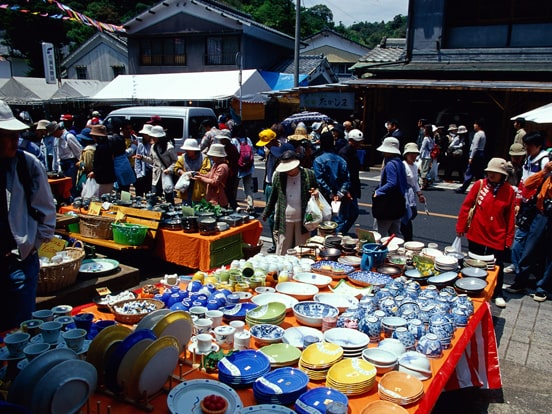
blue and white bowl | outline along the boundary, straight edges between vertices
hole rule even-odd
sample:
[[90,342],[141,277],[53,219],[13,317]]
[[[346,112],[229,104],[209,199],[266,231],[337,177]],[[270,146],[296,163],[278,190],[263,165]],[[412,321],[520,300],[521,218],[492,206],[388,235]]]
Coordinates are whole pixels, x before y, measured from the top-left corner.
[[443,348],[440,340],[434,333],[428,333],[421,337],[418,342],[416,346],[416,350],[429,358],[438,358],[442,356],[443,352]]
[[305,325],[315,327],[322,327],[322,318],[329,316],[333,316],[337,317],[339,313],[339,309],[334,306],[323,303],[312,301],[307,301],[305,302],[299,302],[293,306],[293,311],[297,321]]
[[284,329],[277,325],[267,324],[258,324],[250,328],[250,334],[258,344],[262,345],[266,345],[274,343],[281,342],[284,335],[285,331]]

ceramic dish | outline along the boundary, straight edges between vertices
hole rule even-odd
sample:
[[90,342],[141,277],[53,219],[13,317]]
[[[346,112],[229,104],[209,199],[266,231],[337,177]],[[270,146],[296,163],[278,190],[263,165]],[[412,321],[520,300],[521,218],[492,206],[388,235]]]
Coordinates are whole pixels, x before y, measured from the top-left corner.
[[348,275],[347,274],[355,270],[353,266],[333,261],[323,260],[316,262],[311,265],[311,271],[318,273],[326,274],[330,276],[335,279],[344,278]]
[[448,271],[450,272],[445,272],[440,274],[436,276],[429,277],[426,281],[430,284],[434,284],[439,287],[441,286],[452,285],[457,278],[458,278],[458,274],[456,272]]
[[261,404],[259,405],[251,406],[243,408],[237,412],[237,414],[258,413],[271,413],[294,414],[296,412],[284,406],[275,404]]
[[253,309],[259,307],[255,303],[247,302],[239,303],[231,307],[224,308],[223,313],[223,318],[226,322],[234,320],[245,320],[246,314]]
[[[87,352],[92,341],[87,339],[85,339],[82,347],[79,351],[74,351],[78,354],[76,355],[81,355],[87,353]],[[61,341],[57,346],[57,348],[68,348],[68,347],[65,341]]]
[[361,263],[362,258],[357,256],[342,256],[337,259],[338,263],[354,267],[355,268],[359,268]]
[[331,402],[339,402],[348,407],[348,399],[346,395],[338,391],[328,387],[316,387],[318,388],[313,388],[300,396],[295,403],[295,409],[298,414],[324,413],[326,412],[326,406]]
[[83,260],[78,272],[86,276],[95,276],[106,275],[116,271],[119,267],[119,263],[117,260],[105,258],[95,258],[91,259],[87,259]]
[[160,309],[152,312],[146,315],[136,326],[135,330],[146,329],[152,329],[158,321],[162,319],[166,315],[172,312],[169,308],[163,308],[165,309]]
[[286,307],[287,312],[291,311],[294,304],[298,303],[298,299],[288,295],[279,293],[272,293],[263,293],[252,298],[253,303],[259,306],[267,304],[272,302],[276,302],[283,303]]
[[218,352],[220,348],[216,343],[212,343],[210,348],[204,351],[200,351],[197,347],[197,341],[195,337],[193,337],[188,346],[188,351],[196,355],[207,355],[212,352]]
[[372,292],[373,289],[372,286],[364,287],[360,287],[352,284],[344,280],[340,280],[333,289],[330,285],[330,289],[333,293],[355,297],[358,299],[363,296],[367,295]]
[[373,401],[367,404],[361,412],[360,414],[407,414],[408,412],[406,409],[398,405],[393,402],[384,400],[376,400],[378,401]]
[[271,321],[284,317],[286,312],[286,305],[282,303],[278,302],[273,302],[267,304],[258,306],[251,310],[247,314],[247,318],[258,323],[272,323]]
[[466,267],[461,270],[462,275],[466,277],[473,277],[482,279],[486,279],[488,272],[486,269],[477,267]]
[[305,272],[301,272],[294,275],[293,279],[298,282],[310,284],[317,286],[320,290],[326,287],[331,283],[333,279],[329,276],[319,274],[315,273]]
[[478,294],[484,290],[488,283],[483,279],[471,277],[459,278],[455,283],[454,287],[458,290],[464,293],[471,294]]
[[353,283],[362,286],[375,286],[382,287],[393,280],[391,276],[381,273],[369,271],[356,271],[347,275],[347,278]]
[[324,332],[324,340],[327,342],[333,343],[341,346],[344,350],[364,348],[367,347],[370,341],[369,337],[364,333],[354,329],[346,328],[332,328]]
[[474,253],[470,251],[468,251],[468,257],[472,259],[479,260],[486,262],[492,262],[495,260],[495,256],[493,254],[487,255],[479,255]]
[[227,413],[236,413],[243,408],[243,404],[239,396],[233,388],[219,381],[207,379],[194,379],[196,380],[185,381],[174,387],[169,393],[167,400],[167,404],[168,408],[172,414],[199,414],[201,411],[199,407],[201,400],[207,396],[213,394],[219,395],[227,400],[228,404]]
[[304,345],[304,338],[308,336],[313,336],[318,339],[319,342],[323,341],[323,333],[319,330],[314,328],[303,326],[299,326],[297,327],[292,327],[285,330],[282,340],[285,343],[291,345],[300,349],[303,349]]
[[0,348],[0,361],[14,361],[21,360],[25,358],[25,354],[23,353],[22,352],[16,355],[10,355],[8,350],[7,347],[2,347],[4,348]]
[[279,326],[270,324],[259,324],[251,327],[250,332],[255,341],[262,345],[273,344],[271,343],[281,342],[284,334],[285,330]]
[[487,262],[481,260],[468,258],[465,258],[463,262],[464,264],[465,265],[469,267],[473,267],[485,269],[487,268]]
[[146,337],[141,340],[136,342],[132,347],[125,352],[119,364],[118,369],[116,373],[116,383],[120,390],[124,389],[125,384],[128,384],[131,380],[130,376],[131,376],[134,365],[136,364],[140,356],[144,351],[156,338]]
[[178,342],[181,350],[184,348],[191,338],[193,331],[193,325],[191,317],[189,313],[184,311],[173,311],[168,313],[162,314],[161,318],[153,325],[151,329],[158,338],[169,336],[174,337]]
[[323,303],[312,301],[302,301],[293,306],[293,311],[297,321],[302,324],[313,327],[322,327],[322,318],[329,316],[337,317],[340,311],[334,306]]
[[319,293],[314,296],[314,301],[327,304],[338,308],[340,312],[342,312],[351,307],[359,304],[359,300],[354,296],[342,294],[332,293]]
[[266,345],[259,349],[259,351],[266,355],[269,359],[272,368],[286,366],[291,365],[295,365],[299,359],[301,355],[301,351],[296,347],[288,344],[282,343],[273,343],[275,344]]
[[317,286],[309,284],[296,282],[283,282],[277,284],[275,288],[278,293],[285,294],[293,297],[299,300],[306,300],[310,299],[320,291]]

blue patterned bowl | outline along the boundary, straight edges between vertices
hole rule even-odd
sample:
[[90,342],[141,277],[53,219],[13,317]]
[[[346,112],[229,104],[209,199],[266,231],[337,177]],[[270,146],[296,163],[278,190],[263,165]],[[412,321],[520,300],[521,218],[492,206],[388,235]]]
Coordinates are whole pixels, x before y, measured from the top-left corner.
[[270,324],[259,324],[251,327],[250,332],[251,335],[258,344],[262,345],[266,345],[274,343],[281,342],[284,334],[285,330],[279,326]]
[[293,306],[293,311],[297,321],[307,326],[320,327],[322,326],[322,319],[327,316],[333,316],[337,317],[339,313],[339,309],[334,306],[323,303],[312,301],[306,301],[304,302],[299,302]]

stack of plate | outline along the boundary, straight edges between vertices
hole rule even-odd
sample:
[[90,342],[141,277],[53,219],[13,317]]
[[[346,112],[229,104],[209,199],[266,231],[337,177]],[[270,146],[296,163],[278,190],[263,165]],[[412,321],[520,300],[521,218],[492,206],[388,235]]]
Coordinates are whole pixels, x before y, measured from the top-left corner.
[[337,236],[329,236],[325,238],[324,243],[324,247],[327,248],[331,248],[342,249],[341,242],[342,242],[342,238]]
[[434,269],[439,272],[444,272],[457,270],[458,266],[458,259],[453,256],[442,255],[435,257],[434,262]]
[[378,394],[380,399],[390,401],[399,405],[408,405],[416,402],[422,398],[424,391],[422,381],[411,375],[398,371],[392,371],[383,375],[378,386]]
[[269,372],[271,367],[269,358],[262,352],[255,350],[243,350],[225,357],[218,362],[218,380],[232,386],[239,386],[250,385],[259,377]]
[[363,351],[368,345],[370,341],[369,337],[364,333],[354,329],[346,328],[334,328],[327,330],[324,334],[324,340],[327,342],[339,345],[343,348],[343,357],[350,358],[360,357]]
[[294,408],[298,414],[326,413],[326,406],[332,402],[339,402],[348,407],[348,400],[347,396],[339,391],[326,387],[318,387],[309,390],[303,394],[296,400]]
[[262,404],[271,404],[289,405],[295,402],[301,394],[307,391],[307,386],[309,382],[309,377],[303,372],[295,368],[284,367],[279,368],[260,377],[253,383],[253,391],[256,402]]
[[335,344],[324,342],[320,342],[309,345],[302,353],[298,365],[300,370],[301,370],[307,374],[311,380],[324,380],[328,371],[332,366],[343,358],[343,348]]
[[328,372],[326,380],[326,386],[337,390],[347,395],[360,395],[369,392],[373,387],[376,382],[376,375],[377,371],[374,365],[360,358],[346,358],[332,366]]
[[270,362],[271,368],[275,368],[287,366],[291,366],[296,364],[301,356],[301,351],[296,347],[288,344],[280,343],[266,345],[258,350],[266,355]]
[[487,255],[478,255],[474,253],[470,252],[468,252],[468,256],[470,259],[477,260],[484,262],[485,262],[487,269],[493,270],[496,262],[496,258],[493,254]]
[[274,302],[258,306],[251,310],[247,312],[245,318],[245,322],[251,327],[262,324],[279,325],[284,321],[286,314],[287,309],[286,305],[280,302]]

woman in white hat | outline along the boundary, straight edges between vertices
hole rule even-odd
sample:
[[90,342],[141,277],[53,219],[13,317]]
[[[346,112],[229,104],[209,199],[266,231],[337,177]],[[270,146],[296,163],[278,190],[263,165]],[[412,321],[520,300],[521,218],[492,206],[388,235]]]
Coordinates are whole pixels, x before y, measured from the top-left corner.
[[[135,157],[134,169],[137,179],[134,185],[135,189],[136,195],[142,197],[151,190],[152,174],[153,167],[142,159]],[[149,156],[151,150],[152,142],[151,144],[152,139],[149,133],[151,132],[152,124],[144,124],[142,128],[138,133],[142,138],[138,144],[136,150],[136,155],[144,156]]]
[[[487,177],[476,181],[466,196],[460,210],[456,226],[456,232],[458,237],[466,236],[468,240],[469,251],[478,255],[494,255],[498,269],[497,284],[493,293],[492,299],[498,307],[504,308],[506,304],[503,297],[502,288],[504,275],[503,270],[503,262],[507,260],[506,253],[514,242],[515,224],[515,193],[512,187],[506,180],[508,176],[508,169],[506,160],[499,158],[491,158],[485,170]],[[474,206],[476,206],[470,222],[468,225],[469,211]]]
[[[201,152],[197,139],[193,138],[187,138],[181,148],[185,152],[180,156],[179,156],[174,168],[175,174],[180,177],[187,173],[191,176],[194,173],[198,173],[207,174],[211,168],[210,158]],[[179,197],[184,201],[200,201],[205,195],[206,185],[198,181],[199,182],[190,181],[190,184],[186,191],[179,192]],[[202,190],[199,189],[200,186]]]
[[401,220],[401,231],[404,241],[413,241],[413,226],[412,222],[417,215],[417,205],[416,196],[421,203],[425,203],[426,200],[420,188],[418,178],[418,168],[414,163],[419,153],[416,143],[410,142],[405,145],[403,153],[406,176],[408,187],[406,195],[407,209],[407,213]]
[[229,167],[226,161],[226,153],[223,144],[213,143],[209,148],[206,155],[211,158],[212,162],[210,171],[206,174],[199,173],[192,177],[193,180],[207,184],[206,190],[205,199],[212,204],[219,205],[222,207],[227,207],[228,203],[228,199],[225,190],[226,183],[229,173]]
[[276,241],[276,254],[282,255],[286,254],[287,250],[296,246],[305,244],[311,233],[303,225],[307,204],[310,198],[311,194],[317,196],[318,192],[318,186],[314,172],[310,169],[302,168],[296,152],[290,149],[283,154],[273,176],[271,195],[262,214],[263,222],[274,213],[274,237]]
[[468,131],[464,125],[461,125],[457,128],[456,133],[452,138],[447,149],[448,162],[445,168],[445,181],[452,181],[452,177],[455,170],[458,174],[458,181],[463,182],[463,173],[467,160],[467,140],[466,138]]

